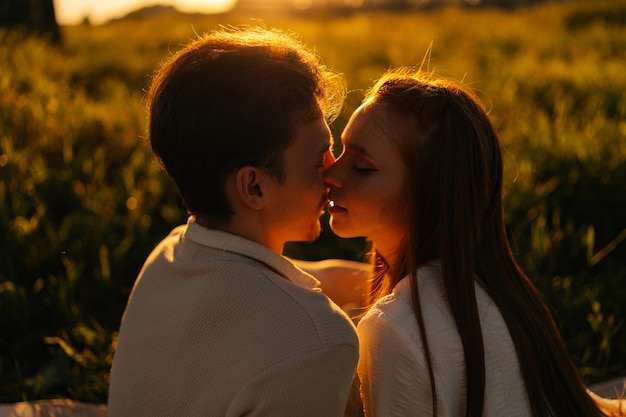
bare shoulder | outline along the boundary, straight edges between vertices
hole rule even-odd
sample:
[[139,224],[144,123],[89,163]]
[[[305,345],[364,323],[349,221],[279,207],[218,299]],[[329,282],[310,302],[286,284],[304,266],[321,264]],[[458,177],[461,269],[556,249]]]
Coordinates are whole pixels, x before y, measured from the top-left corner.
[[371,265],[361,262],[342,259],[328,259],[317,261],[307,261],[290,259],[293,263],[302,269],[310,273],[309,271],[317,271],[340,270],[346,272],[360,274],[369,274],[371,270]]
[[371,266],[365,263],[341,259],[329,259],[318,261],[305,261],[292,259],[291,261],[298,267],[317,278],[320,282],[321,289],[328,297],[345,310],[364,306],[367,292],[369,279],[371,272]]
[[616,399],[602,397],[589,390],[588,389],[588,393],[592,399],[596,402],[601,410],[609,417],[626,417],[626,398],[621,397]]

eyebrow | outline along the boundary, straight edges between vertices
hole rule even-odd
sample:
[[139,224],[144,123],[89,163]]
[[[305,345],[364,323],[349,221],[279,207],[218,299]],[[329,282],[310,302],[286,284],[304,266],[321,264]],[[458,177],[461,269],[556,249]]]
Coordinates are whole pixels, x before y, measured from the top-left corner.
[[348,149],[356,152],[364,156],[369,158],[373,158],[373,155],[365,149],[365,148],[358,144],[351,144],[349,143],[343,146]]

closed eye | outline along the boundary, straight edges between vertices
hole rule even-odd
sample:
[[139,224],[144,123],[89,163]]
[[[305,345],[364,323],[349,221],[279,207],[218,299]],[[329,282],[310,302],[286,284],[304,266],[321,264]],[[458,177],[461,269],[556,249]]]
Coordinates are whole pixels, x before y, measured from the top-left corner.
[[358,173],[365,174],[378,171],[376,169],[372,168],[362,167],[354,166],[353,165],[352,170]]

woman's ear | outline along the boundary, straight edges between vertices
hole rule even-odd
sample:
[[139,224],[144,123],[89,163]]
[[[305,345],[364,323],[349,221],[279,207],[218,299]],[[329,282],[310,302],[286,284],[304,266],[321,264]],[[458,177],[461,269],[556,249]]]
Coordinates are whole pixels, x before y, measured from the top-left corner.
[[261,170],[255,167],[249,166],[244,166],[238,170],[235,176],[235,182],[236,192],[243,205],[256,210],[263,208],[265,204],[264,185],[264,181],[266,174]]

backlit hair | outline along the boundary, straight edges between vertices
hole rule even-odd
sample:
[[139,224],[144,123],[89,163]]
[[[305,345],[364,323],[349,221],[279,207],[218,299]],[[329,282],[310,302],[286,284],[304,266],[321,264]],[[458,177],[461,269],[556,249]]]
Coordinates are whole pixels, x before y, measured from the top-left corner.
[[216,30],[188,44],[163,65],[154,77],[147,99],[149,114],[149,135],[152,148],[164,168],[174,180],[189,211],[212,225],[226,223],[232,212],[225,195],[225,183],[227,176],[242,166],[253,166],[263,168],[280,181],[284,180],[282,157],[284,150],[293,143],[296,123],[311,120],[322,115],[331,122],[341,109],[345,95],[345,86],[341,77],[323,65],[320,58],[293,36],[278,30],[255,27],[242,27]]
[[372,302],[389,293],[402,278],[409,274],[414,309],[425,348],[433,394],[432,401],[433,411],[437,414],[437,397],[428,341],[421,312],[419,292],[415,274],[418,268],[431,260],[440,259],[447,298],[463,345],[466,369],[466,416],[481,417],[484,408],[485,380],[484,346],[474,286],[477,278],[499,308],[514,342],[533,415],[566,417],[603,415],[587,394],[580,377],[570,359],[555,323],[535,286],[516,263],[507,238],[502,203],[503,164],[500,141],[481,102],[473,92],[463,84],[424,73],[407,70],[396,70],[385,74],[367,94],[365,100],[367,106],[383,106],[402,120],[402,126],[389,126],[387,130],[402,156],[407,175],[406,189],[408,212],[408,233],[397,263],[389,267],[378,253],[375,260],[378,270],[372,281]]

